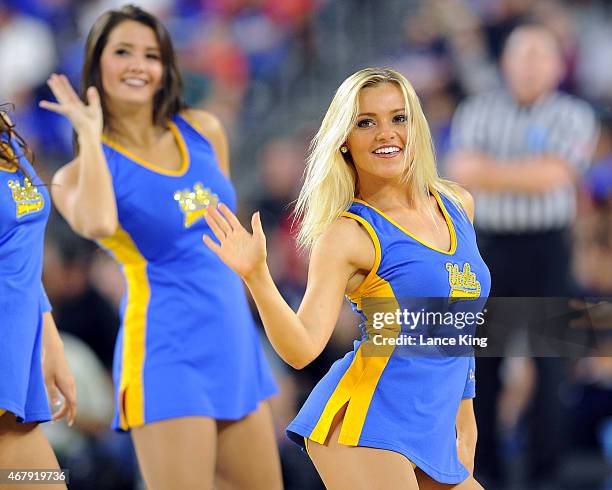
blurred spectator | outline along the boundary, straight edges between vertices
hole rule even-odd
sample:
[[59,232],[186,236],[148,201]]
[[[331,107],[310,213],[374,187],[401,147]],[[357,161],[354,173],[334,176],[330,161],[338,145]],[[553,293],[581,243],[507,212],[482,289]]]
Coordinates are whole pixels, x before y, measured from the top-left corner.
[[38,85],[44,82],[54,68],[56,61],[55,41],[52,31],[45,23],[35,18],[21,15],[0,3],[0,52],[4,54],[0,58],[0,101],[9,101],[19,107],[24,105],[30,92]]
[[[212,110],[229,129],[233,176],[241,196],[254,196],[240,204],[242,210],[261,209],[269,242],[269,261],[284,294],[293,306],[299,305],[304,288],[307,258],[296,253],[291,230],[290,205],[303,168],[304,145],[298,128],[317,125],[337,82],[349,72],[378,60],[402,70],[417,85],[434,137],[439,160],[442,165],[449,145],[451,115],[460,96],[481,93],[500,85],[496,63],[507,35],[522,19],[533,16],[553,29],[560,42],[568,78],[563,87],[595,101],[601,109],[612,99],[612,7],[604,0],[551,1],[547,0],[386,0],[383,4],[376,0],[147,0],[136,2],[164,18],[174,39],[185,80],[185,95],[190,104]],[[49,169],[71,158],[72,129],[64,118],[37,108],[36,100],[50,98],[43,81],[53,71],[65,72],[76,83],[83,57],[83,38],[97,14],[109,6],[127,3],[122,0],[0,0],[0,45],[4,78],[0,82],[0,102],[15,103],[14,118],[35,151],[37,168],[50,186]],[[55,293],[56,314],[68,311],[62,323],[82,335],[108,365],[114,334],[99,325],[97,317],[108,317],[98,306],[70,308],[81,292],[94,290],[99,299],[84,304],[99,305],[101,295],[109,303],[114,320],[125,285],[116,264],[103,253],[80,250],[50,222],[46,280]],[[612,226],[610,190],[612,176],[610,132],[604,121],[596,163],[584,178],[580,219],[575,223],[573,273],[583,293],[598,294],[611,290]],[[537,381],[530,359],[505,365],[504,390],[500,395],[498,419],[515,452],[523,431],[521,413]],[[308,369],[300,373],[286,372],[279,377],[286,396],[278,412],[277,431],[283,453],[283,422],[315,381],[356,332],[351,312],[340,323],[327,351]],[[591,446],[599,441],[611,447],[610,436],[605,440],[604,419],[598,424],[589,420],[605,404],[582,394],[592,372],[602,372],[598,360],[579,365],[572,398],[579,432],[586,426],[598,428],[587,435]],[[309,460],[290,444],[282,456],[287,490],[321,488]],[[473,128],[473,133],[494,133],[486,137],[491,147],[506,139],[507,126],[483,123]],[[481,198],[476,210],[486,209],[502,224],[504,209],[512,209],[517,203],[489,208]],[[541,129],[531,125],[528,139],[533,147],[543,144]],[[496,414],[491,404],[478,423],[486,425]],[[518,203],[520,222],[534,209]],[[479,401],[487,373],[479,372]],[[545,209],[556,209],[560,202],[552,199]],[[523,108],[524,117],[532,121],[531,111]],[[517,266],[514,258],[507,269],[511,272]],[[481,435],[481,444],[486,446],[486,430]],[[255,155],[260,155],[257,170],[253,164]],[[596,488],[585,484],[576,488]]]
[[[512,31],[504,50],[502,64],[506,89],[470,98],[460,106],[453,121],[452,132],[453,153],[449,162],[448,172],[451,178],[467,186],[474,194],[476,205],[475,224],[478,230],[480,250],[492,273],[492,296],[568,296],[570,291],[569,274],[570,253],[569,230],[575,215],[575,185],[577,177],[588,166],[596,132],[595,117],[587,104],[555,90],[564,73],[561,50],[553,34],[540,24],[525,24]],[[567,363],[560,359],[543,357],[534,359],[537,375],[535,393],[530,407],[528,457],[528,478],[534,487],[554,481],[567,436],[560,389],[567,375]],[[485,482],[496,488],[503,477],[498,449],[496,415],[489,407],[496,406],[501,386],[499,377],[500,358],[480,358],[477,363],[479,388],[475,404],[479,427],[476,467]]]
[[112,307],[91,285],[89,272],[92,255],[95,245],[75,235],[57,218],[52,222],[45,249],[45,260],[43,274],[44,281],[53,309],[54,317],[59,330],[74,335],[86,343],[94,352],[107,370],[111,372],[115,340],[119,323],[117,313]]

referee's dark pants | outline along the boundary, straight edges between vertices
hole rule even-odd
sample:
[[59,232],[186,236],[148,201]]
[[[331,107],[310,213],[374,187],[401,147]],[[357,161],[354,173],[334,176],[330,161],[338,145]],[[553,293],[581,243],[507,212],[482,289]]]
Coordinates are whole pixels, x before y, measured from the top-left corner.
[[[490,270],[492,278],[491,297],[563,297],[568,295],[570,288],[570,264],[571,254],[569,229],[555,231],[515,234],[494,234],[478,231],[478,243],[481,254]],[[536,379],[536,388],[526,415],[527,433],[526,475],[530,482],[544,481],[556,475],[567,439],[565,407],[560,398],[560,391],[567,376],[568,360],[552,357],[535,357]],[[475,463],[476,477],[490,484],[487,489],[496,490],[505,480],[501,461],[497,425],[497,403],[501,387],[500,368],[503,358],[495,357],[478,357],[477,362],[477,394],[474,403],[479,432]]]

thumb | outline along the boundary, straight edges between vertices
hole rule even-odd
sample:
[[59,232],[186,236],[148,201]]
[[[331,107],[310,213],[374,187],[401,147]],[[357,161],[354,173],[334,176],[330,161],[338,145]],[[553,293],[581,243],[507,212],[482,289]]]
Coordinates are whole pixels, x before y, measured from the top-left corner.
[[257,212],[253,214],[251,221],[252,229],[254,234],[260,235],[264,235],[264,234],[259,211],[257,211]]
[[51,406],[53,411],[61,401],[60,393],[56,385],[55,381],[47,381],[47,385],[46,385],[49,403]]
[[95,86],[89,86],[87,90],[87,98],[89,105],[99,105],[100,103],[100,99],[99,94]]

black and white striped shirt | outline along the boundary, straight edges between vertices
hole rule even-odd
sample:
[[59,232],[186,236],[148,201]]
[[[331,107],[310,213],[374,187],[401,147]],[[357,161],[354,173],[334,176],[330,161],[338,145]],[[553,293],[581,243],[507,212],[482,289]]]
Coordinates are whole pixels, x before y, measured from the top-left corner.
[[[464,150],[482,152],[504,165],[511,165],[522,158],[546,154],[560,157],[581,173],[588,167],[597,133],[597,125],[594,112],[587,103],[568,95],[556,92],[541,98],[528,108],[517,104],[508,92],[500,90],[470,98],[460,105],[453,118],[451,130],[451,151]],[[533,232],[560,229],[567,226],[573,221],[576,211],[576,195],[574,186],[563,186],[541,194],[525,194],[509,192],[473,192],[476,204],[475,224],[480,230],[499,233],[512,232]]]

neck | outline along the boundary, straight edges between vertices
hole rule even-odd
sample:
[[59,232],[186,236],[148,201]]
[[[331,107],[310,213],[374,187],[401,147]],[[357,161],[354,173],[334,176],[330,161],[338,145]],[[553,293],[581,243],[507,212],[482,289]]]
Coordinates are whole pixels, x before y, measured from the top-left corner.
[[115,105],[108,103],[107,106],[110,120],[105,129],[105,135],[112,139],[130,146],[141,147],[145,147],[149,146],[158,138],[163,129],[153,124],[152,106]]
[[380,210],[400,208],[418,210],[427,205],[427,201],[424,197],[413,191],[407,183],[396,180],[390,182],[384,179],[374,179],[360,179],[358,193],[358,198],[362,199]]
[[530,107],[536,104],[538,101],[547,97],[550,92],[544,92],[546,93],[541,93],[533,95],[523,95],[516,93],[512,94],[514,98],[519,105],[525,107]]

